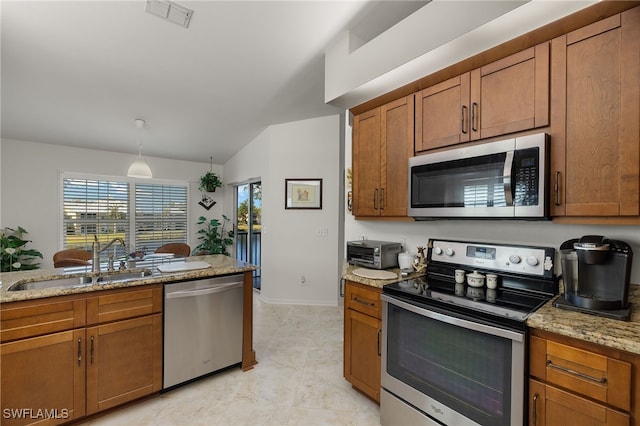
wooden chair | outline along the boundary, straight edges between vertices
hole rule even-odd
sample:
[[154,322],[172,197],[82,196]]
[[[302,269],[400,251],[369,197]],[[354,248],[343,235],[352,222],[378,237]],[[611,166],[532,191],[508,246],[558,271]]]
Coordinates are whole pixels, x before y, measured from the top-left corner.
[[92,254],[86,250],[76,249],[69,249],[65,250],[59,251],[53,255],[54,267],[57,268],[61,267],[80,266],[85,266],[91,264]]
[[57,268],[66,267],[83,266],[87,266],[91,265],[91,262],[85,260],[68,258],[70,259],[61,258],[54,262],[54,267]]
[[185,243],[168,243],[161,246],[155,250],[155,253],[172,253],[176,255],[187,257],[190,255],[191,250],[189,245]]

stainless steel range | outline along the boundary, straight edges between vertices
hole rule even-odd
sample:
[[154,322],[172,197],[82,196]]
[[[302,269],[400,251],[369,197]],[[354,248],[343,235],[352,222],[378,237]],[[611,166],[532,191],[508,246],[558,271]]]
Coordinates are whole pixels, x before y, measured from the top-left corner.
[[442,240],[429,240],[427,256],[428,263],[426,280],[408,280],[384,286],[382,295],[383,307],[381,425],[411,424],[416,425],[521,425],[526,423],[526,365],[527,341],[526,320],[530,314],[558,293],[557,278],[554,273],[555,248]]

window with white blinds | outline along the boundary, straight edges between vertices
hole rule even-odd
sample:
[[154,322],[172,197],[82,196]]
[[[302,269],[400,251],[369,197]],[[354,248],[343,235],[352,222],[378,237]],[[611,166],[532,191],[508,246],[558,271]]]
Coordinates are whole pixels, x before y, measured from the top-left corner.
[[188,202],[188,194],[187,185],[147,183],[138,183],[123,181],[63,177],[63,249],[76,248],[90,251],[96,234],[100,242],[105,244],[115,238],[122,238],[125,242],[125,247],[115,243],[102,257],[113,254],[117,257],[125,256],[137,249],[144,249],[148,254],[163,244],[173,242],[187,242],[188,220],[187,208]]
[[[99,242],[107,242],[115,238],[122,238],[128,246],[129,242],[130,216],[129,186],[128,182],[70,178],[63,178],[63,207],[64,249],[77,248],[91,251],[94,235],[98,236]],[[121,256],[125,254],[127,248],[118,244],[113,246],[116,255]]]
[[146,252],[152,252],[162,244],[178,242],[187,242],[187,186],[135,183],[135,240],[138,248],[146,248]]

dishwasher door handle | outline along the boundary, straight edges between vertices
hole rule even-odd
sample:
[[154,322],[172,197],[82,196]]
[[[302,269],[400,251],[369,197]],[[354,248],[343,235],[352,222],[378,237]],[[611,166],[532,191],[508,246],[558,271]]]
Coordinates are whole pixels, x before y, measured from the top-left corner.
[[171,292],[167,292],[165,296],[166,299],[193,297],[204,295],[213,294],[222,292],[243,286],[243,282],[235,282],[232,283],[217,285],[210,287],[199,289],[180,291]]

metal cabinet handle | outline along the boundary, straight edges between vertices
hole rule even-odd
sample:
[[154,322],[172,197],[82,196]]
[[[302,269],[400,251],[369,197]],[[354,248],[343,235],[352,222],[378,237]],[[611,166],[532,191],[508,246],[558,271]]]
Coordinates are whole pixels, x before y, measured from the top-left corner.
[[378,189],[377,187],[374,191],[373,198],[373,208],[375,209],[379,208],[377,206],[377,199]]
[[472,103],[471,114],[471,121],[472,131],[474,131],[474,132],[478,130],[477,121],[477,114],[478,104],[475,102]]
[[463,105],[461,109],[461,131],[464,135],[465,134],[467,133],[465,121],[466,121],[466,116],[467,106]]
[[369,307],[374,307],[375,305],[375,303],[373,302],[368,302],[360,299],[356,297],[355,296],[352,300],[355,302],[356,302]]
[[573,375],[581,378],[587,380],[602,384],[607,383],[607,378],[605,377],[598,378],[564,367],[554,364],[551,360],[547,360],[547,365],[548,367],[556,369],[565,373]]
[[537,424],[537,401],[539,397],[540,396],[536,393],[533,397],[532,417],[532,426],[536,426]]
[[77,352],[77,356],[78,366],[81,366],[82,356],[81,344],[81,340],[79,337],[78,341]]
[[381,334],[382,330],[380,329],[379,328],[377,338],[378,356],[381,356]]
[[560,202],[559,185],[560,172],[556,171],[554,174],[554,202],[556,206],[560,206]]
[[90,348],[90,363],[93,364],[94,362],[94,336],[91,336],[90,341],[91,341]]

